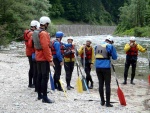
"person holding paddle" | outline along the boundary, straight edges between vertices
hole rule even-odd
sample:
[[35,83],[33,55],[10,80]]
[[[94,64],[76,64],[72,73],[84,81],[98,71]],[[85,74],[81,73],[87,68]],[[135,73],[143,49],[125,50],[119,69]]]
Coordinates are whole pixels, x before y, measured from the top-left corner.
[[[81,62],[84,68],[86,75],[86,79],[87,85],[89,89],[93,89],[93,81],[90,73],[91,71],[91,69],[94,63],[95,58],[94,57],[94,50],[92,46],[91,45],[92,42],[89,40],[87,40],[86,43],[86,45],[81,46],[79,50],[78,49],[78,54],[79,54],[81,58]],[[89,83],[90,81],[91,85],[89,87]]]
[[126,53],[126,59],[124,73],[124,82],[122,84],[126,85],[127,83],[128,71],[131,64],[132,66],[131,80],[130,83],[134,85],[136,84],[133,82],[135,76],[136,66],[138,55],[138,51],[143,52],[144,52],[148,49],[142,47],[141,45],[136,43],[135,41],[135,37],[130,37],[130,43],[127,43],[124,48],[124,49]]
[[95,56],[96,60],[95,63],[96,71],[99,82],[99,92],[101,100],[101,103],[99,103],[103,106],[105,105],[104,92],[104,83],[105,81],[106,93],[106,107],[112,107],[114,106],[110,104],[110,99],[111,91],[110,87],[111,79],[111,62],[110,58],[113,58],[111,59],[116,60],[117,58],[117,53],[115,47],[111,44],[113,44],[113,41],[112,36],[107,36],[107,37],[103,43],[102,41],[102,43],[95,46]]

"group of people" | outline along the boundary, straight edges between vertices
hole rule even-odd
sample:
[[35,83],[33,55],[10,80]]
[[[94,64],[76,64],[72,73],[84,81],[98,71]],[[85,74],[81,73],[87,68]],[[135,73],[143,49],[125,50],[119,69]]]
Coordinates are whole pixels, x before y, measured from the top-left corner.
[[[42,100],[42,102],[49,103],[53,103],[54,101],[48,98],[47,93],[48,80],[49,80],[50,65],[53,66],[54,70],[54,74],[53,76],[55,89],[59,91],[63,91],[59,80],[60,80],[62,65],[64,65],[65,70],[66,74],[66,78],[67,90],[75,89],[74,88],[71,84],[71,80],[73,71],[74,69],[75,55],[76,55],[80,56],[81,62],[82,65],[86,74],[86,82],[89,89],[93,89],[94,81],[93,83],[92,77],[90,73],[93,66],[95,63],[96,72],[99,82],[99,92],[102,106],[106,104],[107,107],[111,107],[114,106],[110,104],[111,89],[110,85],[111,81],[111,59],[116,60],[117,58],[117,53],[115,48],[113,44],[114,43],[113,38],[114,37],[110,36],[105,37],[105,41],[100,43],[94,47],[91,46],[92,42],[89,40],[77,50],[76,46],[73,42],[73,37],[68,38],[66,43],[61,42],[62,39],[64,35],[64,33],[60,31],[57,31],[55,35],[56,39],[52,41],[51,41],[50,37],[50,33],[46,32],[48,27],[51,22],[50,18],[45,16],[42,16],[39,21],[39,22],[35,20],[31,21],[30,28],[29,30],[25,30],[24,37],[26,48],[26,54],[29,60],[30,67],[29,70],[29,82],[28,87],[31,88],[35,88],[35,92],[37,92],[38,96],[38,100]],[[131,84],[136,84],[133,82],[135,74],[138,51],[145,52],[147,48],[144,48],[140,45],[135,42],[135,37],[131,37],[130,39],[130,43],[126,44],[124,49],[127,55],[126,56],[125,68],[124,73],[124,80],[123,84],[127,84],[128,69],[129,69],[130,64],[132,65]],[[104,93],[104,84],[105,82],[106,92],[106,100],[105,102]]]

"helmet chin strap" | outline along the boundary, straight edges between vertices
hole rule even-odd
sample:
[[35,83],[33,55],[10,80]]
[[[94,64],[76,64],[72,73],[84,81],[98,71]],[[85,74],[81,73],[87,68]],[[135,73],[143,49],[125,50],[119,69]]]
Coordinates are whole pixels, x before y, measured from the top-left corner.
[[45,26],[45,30],[47,30],[47,26]]
[[47,23],[43,26],[45,26],[45,30],[47,30],[49,24]]

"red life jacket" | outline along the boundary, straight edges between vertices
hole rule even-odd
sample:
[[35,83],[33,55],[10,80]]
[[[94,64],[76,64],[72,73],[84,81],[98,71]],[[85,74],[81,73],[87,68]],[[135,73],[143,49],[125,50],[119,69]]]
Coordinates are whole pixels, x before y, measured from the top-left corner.
[[[90,45],[90,49],[87,49],[87,47],[85,47],[85,53],[86,57],[85,58],[87,59],[91,59],[92,57],[92,47]],[[84,58],[84,53],[83,53],[80,55],[82,59],[83,58]]]
[[28,41],[30,37],[28,37],[28,33],[32,31],[30,30],[25,30],[24,33],[24,37],[25,45],[28,45]]
[[[56,51],[54,47],[54,44],[56,40],[49,42],[51,43],[50,46],[52,53],[52,55],[56,55]],[[64,48],[63,43],[59,42],[61,44],[60,49],[62,56],[64,54],[65,46]]]
[[127,55],[136,56],[138,55],[138,51],[137,46],[133,46],[135,47],[131,47],[126,53]]
[[[66,58],[74,58],[74,56],[75,58],[74,53],[72,53],[68,55],[63,56]],[[70,47],[69,47],[66,52],[69,51],[74,50],[74,46]]]

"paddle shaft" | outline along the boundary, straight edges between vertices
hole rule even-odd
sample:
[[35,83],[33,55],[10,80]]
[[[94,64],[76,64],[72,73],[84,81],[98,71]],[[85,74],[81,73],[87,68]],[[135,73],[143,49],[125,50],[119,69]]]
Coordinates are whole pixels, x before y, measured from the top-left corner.
[[79,78],[79,71],[78,67],[79,69],[78,63],[76,63],[77,67],[77,72]]
[[117,77],[115,71],[114,65],[111,63],[112,67],[115,77],[118,88],[119,86],[119,85]]
[[82,76],[83,81],[87,90],[88,94],[89,92],[89,88],[88,90],[87,84],[85,80],[85,76],[83,74],[79,65],[79,63],[75,52],[74,54],[76,62],[77,65]]
[[149,70],[150,68],[150,61],[148,48],[147,49],[148,58],[149,66]]
[[83,57],[83,67],[85,71],[85,56],[86,58],[85,50],[85,46],[84,48],[83,51],[84,49],[83,54],[84,54]]
[[[75,52],[74,54],[76,62],[76,64],[78,67],[81,74],[84,79],[85,77],[82,72],[80,67],[79,64],[76,54]],[[75,47],[75,49],[76,49],[76,48]]]
[[[102,100],[96,100],[90,99],[86,100],[80,99],[74,99],[75,102],[76,100],[83,101],[93,101],[100,102]],[[119,103],[117,102],[109,102],[112,103]],[[105,102],[106,102],[106,101],[105,100]]]

